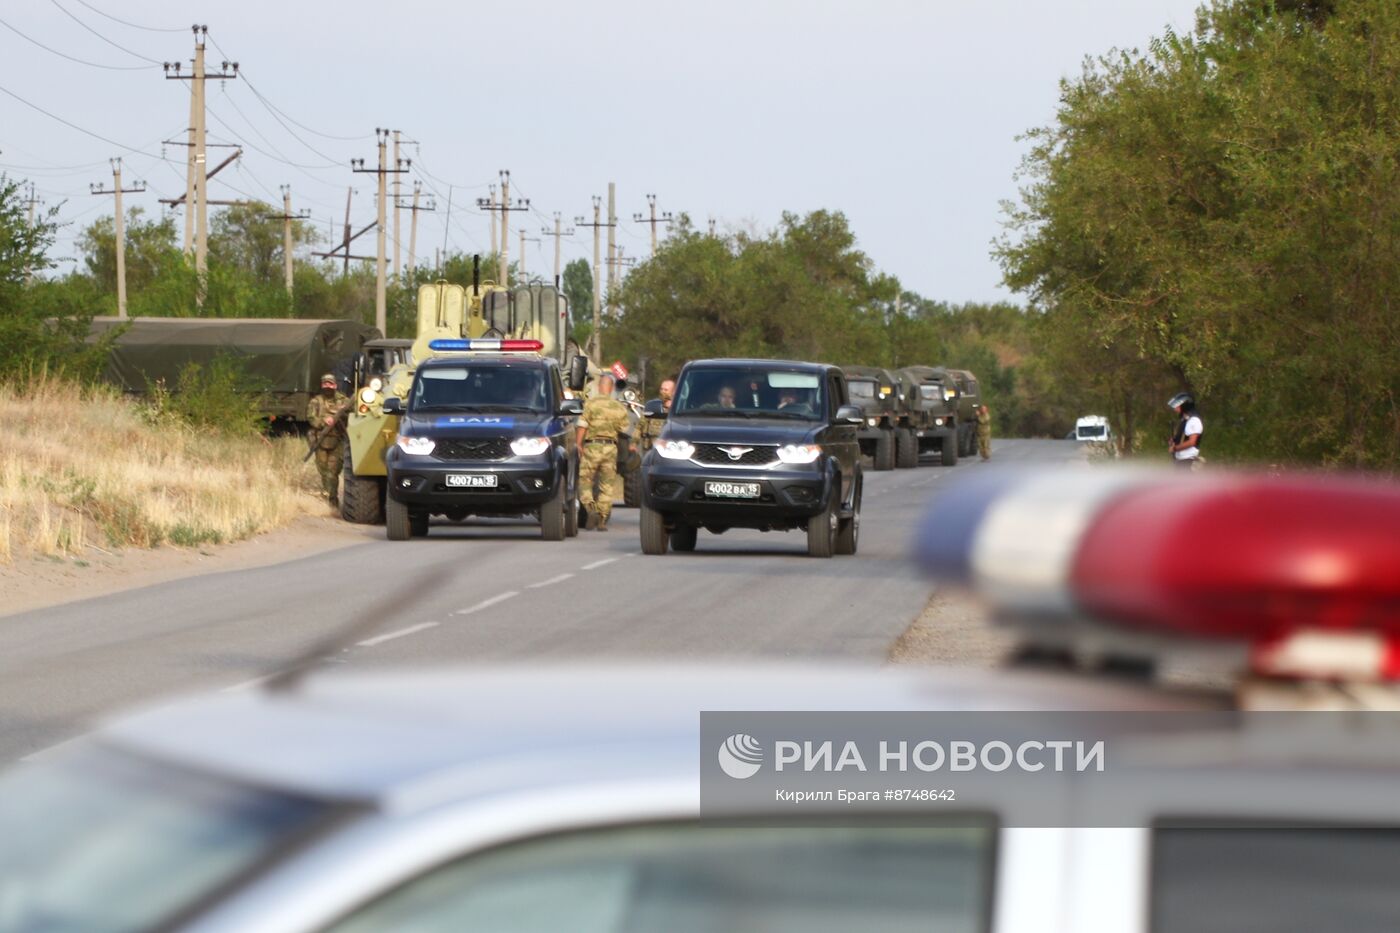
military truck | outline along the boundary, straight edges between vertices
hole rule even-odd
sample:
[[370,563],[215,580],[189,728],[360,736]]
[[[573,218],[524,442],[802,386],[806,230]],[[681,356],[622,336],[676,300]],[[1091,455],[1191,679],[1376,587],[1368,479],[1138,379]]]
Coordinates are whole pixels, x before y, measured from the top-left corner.
[[927,452],[938,452],[943,466],[956,466],[960,453],[960,421],[958,407],[958,389],[952,376],[943,367],[911,366],[897,371],[903,385],[908,414],[908,424],[913,440],[910,466],[916,465],[920,454]]
[[842,366],[847,382],[851,404],[861,408],[865,419],[856,431],[862,454],[872,459],[874,469],[878,471],[894,469],[896,465],[911,466],[916,464],[906,462],[899,465],[896,456],[901,437],[907,450],[912,440],[906,436],[911,429],[903,424],[905,404],[898,377],[887,369],[865,366]]
[[382,336],[375,327],[348,320],[318,320],[227,318],[96,317],[92,322],[87,342],[92,343],[117,332],[103,371],[105,379],[131,395],[146,395],[158,384],[174,390],[182,372],[190,363],[206,367],[223,357],[235,360],[245,369],[252,387],[264,398],[263,409],[274,426],[301,427],[309,400],[319,389],[319,379],[324,372],[342,370],[371,342]]
[[470,288],[442,281],[421,286],[418,295],[416,335],[407,348],[396,342],[372,348],[376,353],[362,355],[355,365],[355,402],[348,417],[341,513],[346,522],[374,524],[384,521],[386,471],[385,454],[397,437],[400,415],[384,410],[384,401],[392,396],[406,402],[417,363],[433,357],[432,343],[437,340],[486,339],[527,339],[541,341],[541,354],[572,368],[578,348],[567,333],[567,300],[553,286],[525,285],[508,289],[479,277],[479,263]]
[[977,379],[972,372],[960,369],[948,369],[947,372],[953,379],[958,391],[957,408],[959,435],[959,453],[963,456],[971,456],[977,451],[977,410],[982,403]]

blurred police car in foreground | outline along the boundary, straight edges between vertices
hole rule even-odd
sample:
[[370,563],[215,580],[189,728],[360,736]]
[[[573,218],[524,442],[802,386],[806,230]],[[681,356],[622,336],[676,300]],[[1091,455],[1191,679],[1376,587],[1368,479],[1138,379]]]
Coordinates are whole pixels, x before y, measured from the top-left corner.
[[[1221,708],[1229,696],[1167,690],[1139,680],[1030,672],[782,667],[607,670],[470,670],[302,677],[268,688],[193,699],[130,716],[0,778],[0,930],[398,931],[771,933],[845,931],[972,933],[1224,933],[1394,930],[1400,923],[1400,819],[1384,820],[1347,787],[1393,786],[1400,777],[1400,754],[1373,746],[1353,760],[1344,748],[1317,773],[1308,747],[1262,757],[1242,743],[1218,742],[1178,766],[1229,770],[1242,792],[1222,829],[1201,828],[1197,801],[1145,792],[1135,827],[1041,829],[1012,826],[995,800],[938,818],[883,815],[828,822],[792,815],[700,812],[700,710],[1201,710]],[[1344,651],[1309,652],[1297,639],[1382,631],[1397,583],[1394,536],[1362,531],[1394,517],[1391,489],[1301,481],[1301,486],[1169,487],[1136,475],[1038,491],[1033,482],[990,477],[933,505],[918,546],[926,566],[984,588],[1039,652],[1061,652],[1071,663],[1118,658],[1149,667],[1166,644],[1246,637],[1270,649],[1247,651],[1276,682],[1382,685],[1389,669],[1367,669]],[[1241,574],[1174,575],[1201,564],[1172,562],[1171,529],[1184,522],[1198,544],[1288,501],[1305,504],[1323,494],[1332,535],[1310,552],[1291,521],[1268,519],[1268,532],[1210,543]],[[1025,508],[1042,512],[1039,536],[1014,535]],[[1110,563],[1114,585],[1093,586],[1091,553]],[[1164,549],[1136,559],[1113,563],[1128,546]],[[1009,540],[1022,550],[1014,561],[997,549]],[[1098,541],[1110,526],[1134,532]],[[1326,657],[1329,673],[1303,672]],[[1091,604],[1110,622],[1087,620]]]

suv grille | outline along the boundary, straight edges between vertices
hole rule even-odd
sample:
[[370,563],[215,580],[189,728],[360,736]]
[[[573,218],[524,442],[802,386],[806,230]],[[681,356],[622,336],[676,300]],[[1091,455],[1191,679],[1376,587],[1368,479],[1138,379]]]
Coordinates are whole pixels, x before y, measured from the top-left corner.
[[725,451],[742,450],[750,445],[723,445],[702,443],[696,445],[696,453],[692,459],[701,464],[727,466],[765,466],[777,461],[776,445],[763,445],[755,446],[735,458]]
[[510,442],[507,438],[494,437],[475,439],[454,439],[439,441],[435,446],[434,457],[444,460],[503,460],[511,457]]

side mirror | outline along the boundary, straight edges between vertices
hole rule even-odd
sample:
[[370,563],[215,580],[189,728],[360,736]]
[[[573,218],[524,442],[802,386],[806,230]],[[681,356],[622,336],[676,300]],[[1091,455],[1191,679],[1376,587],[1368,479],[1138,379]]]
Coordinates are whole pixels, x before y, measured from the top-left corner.
[[665,408],[663,400],[659,398],[649,400],[645,403],[643,411],[644,417],[651,419],[663,419],[667,418],[669,414]]
[[558,409],[559,416],[577,416],[582,414],[584,406],[582,400],[575,398],[562,399]]
[[862,424],[864,420],[864,413],[860,407],[848,404],[839,407],[833,420],[838,423]]
[[400,415],[404,412],[402,400],[397,396],[389,396],[382,402],[382,409],[385,414]]
[[576,355],[569,364],[567,384],[572,391],[579,391],[583,390],[587,382],[589,361],[587,357],[582,355]]

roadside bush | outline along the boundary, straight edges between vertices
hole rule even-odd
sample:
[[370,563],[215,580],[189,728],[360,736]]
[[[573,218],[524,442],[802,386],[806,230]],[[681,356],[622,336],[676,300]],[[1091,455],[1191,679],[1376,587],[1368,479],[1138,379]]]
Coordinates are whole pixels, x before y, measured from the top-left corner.
[[266,387],[249,374],[245,365],[237,357],[221,356],[206,366],[192,361],[181,369],[173,391],[162,384],[154,387],[148,398],[153,423],[176,418],[193,427],[211,429],[237,436],[261,435],[266,426],[263,404],[266,396]]

